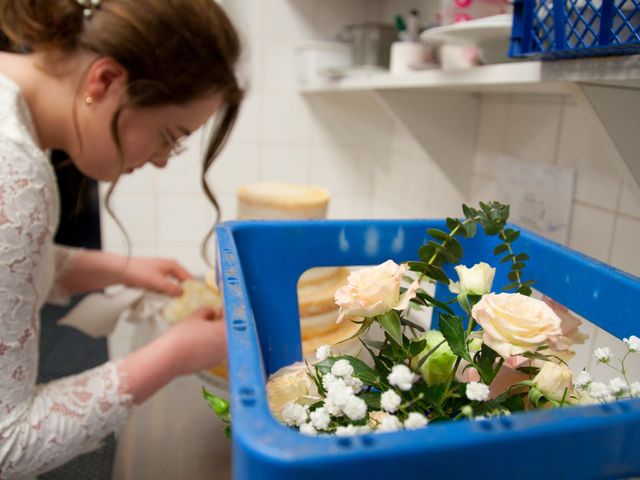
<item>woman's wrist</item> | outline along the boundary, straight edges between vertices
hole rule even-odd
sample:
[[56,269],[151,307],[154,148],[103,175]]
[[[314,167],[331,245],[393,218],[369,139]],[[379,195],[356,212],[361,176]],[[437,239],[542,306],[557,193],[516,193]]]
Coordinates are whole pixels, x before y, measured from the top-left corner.
[[164,335],[152,342],[133,352],[123,359],[119,366],[122,376],[127,379],[127,385],[128,393],[132,395],[135,404],[140,404],[175,378],[183,374],[180,369],[180,361],[178,352],[170,338]]

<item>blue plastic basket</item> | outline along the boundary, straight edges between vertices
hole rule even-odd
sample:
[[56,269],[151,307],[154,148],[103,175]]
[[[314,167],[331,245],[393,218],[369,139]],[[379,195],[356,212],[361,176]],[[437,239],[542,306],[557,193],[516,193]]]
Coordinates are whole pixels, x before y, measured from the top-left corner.
[[[438,423],[419,430],[348,437],[308,437],[278,423],[269,412],[264,384],[268,375],[283,366],[301,360],[300,333],[295,282],[304,270],[316,266],[363,265],[380,263],[390,258],[397,262],[415,259],[418,247],[427,240],[426,228],[447,228],[442,220],[230,222],[216,228],[228,331],[233,427],[233,479],[316,479],[339,478],[377,480],[396,478],[490,478],[494,479],[619,478],[640,474],[640,399],[601,405],[548,410],[483,420]],[[620,338],[639,332],[638,307],[640,280],[525,230],[517,242],[518,250],[530,254],[526,277],[538,280],[535,287]],[[507,267],[494,261],[493,251],[497,239],[479,233],[475,238],[461,241],[465,249],[465,265],[487,260],[498,267],[494,285],[507,285]]]
[[545,59],[557,59],[609,55],[631,54],[640,52],[640,0],[514,0],[513,27],[509,55],[513,57],[535,57]]

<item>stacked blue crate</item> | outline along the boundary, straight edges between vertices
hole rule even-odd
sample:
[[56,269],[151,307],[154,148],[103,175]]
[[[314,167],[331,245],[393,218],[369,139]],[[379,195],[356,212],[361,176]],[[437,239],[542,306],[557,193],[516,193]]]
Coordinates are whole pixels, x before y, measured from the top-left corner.
[[640,0],[515,0],[513,26],[509,55],[513,57],[530,57],[546,59],[556,59],[640,53]]

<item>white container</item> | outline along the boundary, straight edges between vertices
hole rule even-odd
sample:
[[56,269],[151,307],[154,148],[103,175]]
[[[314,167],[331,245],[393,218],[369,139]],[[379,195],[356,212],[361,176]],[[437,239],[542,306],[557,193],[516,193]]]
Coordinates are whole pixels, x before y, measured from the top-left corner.
[[307,42],[298,46],[295,50],[294,58],[296,71],[299,84],[304,85],[322,83],[326,83],[332,79],[343,75],[346,69],[351,66],[351,47],[349,43],[330,41],[315,41],[313,42]]
[[404,74],[413,72],[427,68],[429,64],[433,63],[431,53],[431,47],[421,43],[415,42],[394,42],[391,47],[390,64],[390,72],[393,74]]

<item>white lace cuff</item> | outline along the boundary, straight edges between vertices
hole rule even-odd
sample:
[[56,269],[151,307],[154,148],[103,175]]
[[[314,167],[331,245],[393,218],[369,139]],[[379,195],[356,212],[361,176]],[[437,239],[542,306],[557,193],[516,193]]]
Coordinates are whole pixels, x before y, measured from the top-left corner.
[[71,293],[67,291],[61,283],[60,280],[62,276],[71,266],[74,262],[78,254],[85,249],[55,245],[54,244],[53,250],[54,254],[55,272],[54,282],[48,296],[47,301],[50,304],[62,306],[67,305],[70,301]]

